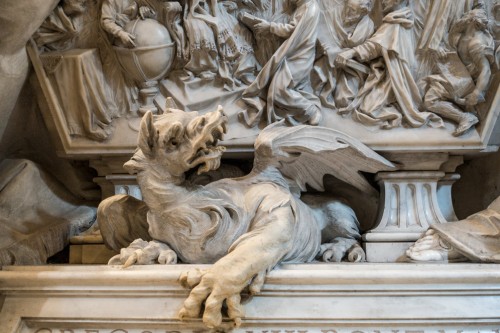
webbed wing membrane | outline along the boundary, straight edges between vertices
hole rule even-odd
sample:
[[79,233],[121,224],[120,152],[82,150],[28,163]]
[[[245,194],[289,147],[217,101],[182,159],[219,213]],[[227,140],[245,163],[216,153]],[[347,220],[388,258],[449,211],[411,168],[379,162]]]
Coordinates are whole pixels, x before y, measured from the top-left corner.
[[323,178],[327,173],[340,179],[367,193],[374,193],[374,189],[359,171],[374,173],[381,171],[387,171],[396,169],[394,165],[359,141],[347,135],[332,129],[321,127],[314,127],[305,125],[290,127],[286,127],[275,124],[264,129],[259,135],[255,143],[255,152],[254,171],[262,171],[270,165],[277,167],[283,175],[295,181],[302,191],[306,191],[306,184],[317,190],[324,191]]

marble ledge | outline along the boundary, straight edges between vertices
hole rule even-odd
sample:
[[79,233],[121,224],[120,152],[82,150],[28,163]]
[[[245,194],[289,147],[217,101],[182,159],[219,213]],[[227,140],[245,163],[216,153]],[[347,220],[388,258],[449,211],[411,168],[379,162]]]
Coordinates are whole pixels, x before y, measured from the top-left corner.
[[[387,264],[314,264],[284,265],[269,274],[260,294],[252,297],[243,295],[245,314],[240,328],[234,328],[231,322],[224,320],[222,330],[237,333],[491,333],[500,332],[500,265],[488,264],[415,264],[409,263]],[[203,325],[201,319],[181,321],[176,316],[189,293],[176,282],[180,273],[191,268],[209,268],[201,265],[140,266],[123,269],[119,267],[78,265],[57,266],[5,266],[0,272],[0,333],[187,333],[214,332]]]
[[[447,263],[344,263],[336,264],[312,263],[310,264],[293,264],[281,265],[268,274],[261,294],[291,286],[294,290],[311,291],[328,286],[328,290],[344,290],[354,286],[362,286],[369,289],[377,289],[380,284],[395,290],[414,289],[428,289],[430,285],[446,284],[454,289],[476,285],[476,289],[491,290],[500,293],[500,264]],[[166,292],[170,291],[181,292],[185,290],[178,284],[177,279],[182,272],[195,268],[206,269],[211,265],[180,265],[164,266],[160,265],[134,266],[124,269],[120,266],[92,265],[47,265],[45,266],[3,266],[0,271],[0,293],[7,293],[14,291],[87,290],[106,290],[120,292],[134,286],[134,292]]]

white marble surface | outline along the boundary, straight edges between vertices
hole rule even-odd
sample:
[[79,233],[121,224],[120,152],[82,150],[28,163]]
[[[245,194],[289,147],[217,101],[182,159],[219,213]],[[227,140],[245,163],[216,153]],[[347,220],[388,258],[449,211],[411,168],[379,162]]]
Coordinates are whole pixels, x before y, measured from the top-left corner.
[[[287,333],[299,331],[328,333],[361,332],[365,333],[406,332],[481,332],[496,333],[500,328],[500,265],[466,264],[311,264],[307,265],[287,265],[270,273],[260,294],[245,303],[246,314],[241,327],[233,332],[255,332]],[[181,322],[177,318],[177,313],[188,293],[177,284],[178,274],[194,266],[137,266],[125,270],[114,266],[72,266],[3,267],[0,273],[0,332],[41,333],[131,333],[198,332],[207,330],[200,320]]]

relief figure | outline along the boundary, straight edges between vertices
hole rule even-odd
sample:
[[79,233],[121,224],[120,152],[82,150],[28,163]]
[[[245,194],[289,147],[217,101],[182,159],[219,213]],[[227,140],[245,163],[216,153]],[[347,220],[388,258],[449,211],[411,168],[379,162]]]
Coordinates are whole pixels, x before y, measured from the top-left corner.
[[188,0],[184,9],[184,28],[186,32],[189,43],[189,60],[184,68],[195,76],[205,80],[211,80],[215,78],[218,72],[218,52],[216,39],[212,30],[208,22],[212,22],[215,20],[206,1],[194,0]]
[[176,58],[174,62],[174,66],[176,69],[183,68],[185,64],[189,59],[189,47],[186,33],[182,24],[183,18],[183,9],[180,2],[172,1],[163,1],[161,4],[159,16],[159,22],[167,28],[176,46]]
[[113,47],[115,46],[132,49],[136,46],[135,37],[132,33],[125,31],[126,25],[133,20],[141,16],[141,18],[152,17],[156,14],[149,6],[140,5],[144,3],[131,0],[103,0],[101,10],[100,23],[102,34],[100,39],[101,45],[101,56],[105,75],[113,89],[114,98],[117,103],[121,114],[125,114],[136,115],[139,108],[139,92],[137,87],[132,78],[124,74],[117,55]]
[[[251,31],[237,19],[238,9],[237,3],[223,0],[218,3],[219,8],[220,18],[226,27],[228,31],[232,32],[237,57],[226,57],[226,63],[229,67],[230,72],[235,85],[239,86],[241,83],[249,85],[254,81],[257,70],[259,66],[254,51],[254,39]],[[251,1],[247,1],[246,5],[254,6]]]
[[418,9],[414,7],[415,14],[419,22],[419,27],[416,26],[415,32],[415,36],[417,43],[417,48],[418,70],[415,76],[416,82],[420,82],[424,78],[432,74],[433,70],[437,64],[436,62],[438,55],[451,50],[448,40],[448,35],[451,28],[463,15],[466,12],[472,9],[473,5],[478,0],[444,0],[438,1],[420,0]]
[[331,22],[324,24],[324,36],[319,37],[323,54],[315,63],[313,73],[311,79],[315,93],[320,97],[322,104],[334,109],[339,108],[344,108],[351,104],[355,97],[359,89],[363,84],[366,78],[366,74],[351,67],[347,67],[337,68],[334,63],[336,56],[341,52],[359,45],[366,41],[374,32],[374,24],[369,15],[373,5],[373,0],[347,0],[343,9],[334,10],[335,19]]
[[286,39],[261,70],[254,81],[243,93],[243,99],[249,108],[241,112],[240,117],[245,124],[251,127],[257,126],[261,120],[268,124],[284,119],[292,124],[307,123],[314,125],[318,125],[322,117],[318,98],[304,89],[309,83],[309,78],[315,59],[315,50],[317,35],[317,29],[320,11],[316,0],[292,0],[296,7],[295,11],[289,23],[270,23],[264,20],[254,26],[257,34],[268,32]]
[[464,13],[472,8],[473,0],[443,0],[439,1],[427,1],[425,11],[426,18],[424,25],[421,30],[420,34],[417,35],[418,39],[418,44],[417,49],[420,51],[429,52],[436,52],[446,47],[448,38],[447,37],[448,32],[455,23]]
[[[456,52],[444,52],[440,54],[436,66],[438,73],[427,77],[425,80],[427,84],[424,100],[424,104],[427,109],[458,124],[452,135],[457,136],[462,135],[479,121],[476,115],[472,112],[477,104],[484,101],[484,95],[489,84],[491,73],[490,65],[494,60],[494,41],[488,29],[488,18],[483,8],[477,8],[467,12],[454,25],[449,34],[449,46]],[[461,110],[458,105],[464,106],[466,113]]]
[[135,36],[124,29],[127,23],[136,18],[140,15],[143,19],[147,17],[154,17],[155,13],[150,7],[144,6],[139,7],[137,2],[130,0],[104,0],[101,9],[101,26],[110,36],[112,40],[112,44],[114,45],[131,48],[135,47],[136,45],[134,41]]
[[164,78],[167,74],[175,57],[174,51],[175,45],[166,27],[156,20],[156,12],[148,5],[139,6],[136,2],[123,1],[119,2],[107,0],[103,3],[101,21],[101,25],[111,38],[115,55],[125,77],[134,81],[140,89],[139,94],[140,107],[138,113],[143,114],[148,111],[157,112],[157,107],[154,103],[154,99],[159,92],[158,81]]
[[222,80],[226,90],[232,90],[243,82],[248,84],[253,81],[257,65],[253,50],[253,41],[251,33],[235,17],[238,6],[235,2],[212,0],[206,1],[190,0],[185,8],[184,24],[189,42],[190,55],[189,60],[184,67],[190,77],[195,76],[205,80],[212,80],[218,77]]
[[415,62],[414,57],[415,51],[410,43],[412,36],[413,18],[412,13],[408,6],[407,0],[382,0],[385,15],[382,24],[378,29],[375,34],[362,44],[339,54],[336,59],[336,66],[346,67],[348,60],[355,58],[362,62],[370,62],[371,71],[363,87],[359,92],[356,100],[345,110],[338,110],[344,113],[352,112],[352,118],[366,125],[377,125],[384,129],[393,128],[401,125],[403,120],[409,127],[420,127],[427,124],[434,127],[443,127],[441,118],[432,113],[419,111],[422,106],[422,101],[420,93],[411,71],[410,65]]
[[[69,134],[73,136],[85,137],[93,140],[102,141],[108,139],[111,134],[111,126],[112,119],[118,116],[118,110],[111,89],[103,72],[102,65],[98,50],[93,48],[76,48],[78,38],[83,26],[81,18],[87,9],[87,0],[65,0],[55,8],[33,37],[41,53],[37,52],[38,60],[33,59],[35,66],[42,65],[44,70],[56,96],[44,96],[48,99],[57,98],[57,102],[63,111]],[[44,80],[43,76],[39,79]]]
[[45,20],[33,37],[37,45],[41,51],[47,51],[66,50],[72,47],[75,39],[76,39],[81,28],[80,18],[86,9],[86,4],[87,0],[63,0]]

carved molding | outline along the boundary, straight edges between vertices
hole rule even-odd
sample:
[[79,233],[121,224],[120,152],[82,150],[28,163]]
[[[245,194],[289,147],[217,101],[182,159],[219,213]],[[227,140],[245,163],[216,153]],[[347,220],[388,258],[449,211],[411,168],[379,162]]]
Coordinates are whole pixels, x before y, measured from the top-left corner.
[[[357,330],[367,332],[416,331],[427,333],[457,331],[491,333],[500,328],[498,313],[500,306],[500,265],[460,264],[449,265],[429,264],[372,264],[350,265],[311,264],[307,265],[287,265],[269,273],[261,293],[245,305],[246,316],[240,329],[233,329],[235,333],[245,332],[296,331],[331,333],[351,333]],[[180,273],[193,266],[151,266],[133,267],[125,270],[114,266],[83,266],[4,267],[0,274],[0,297],[4,298],[0,314],[3,333],[51,333],[41,328],[51,328],[53,333],[112,333],[133,333],[178,331],[183,332],[206,331],[201,320],[179,321],[176,315],[188,293],[177,282]],[[197,265],[201,270],[210,266]]]

